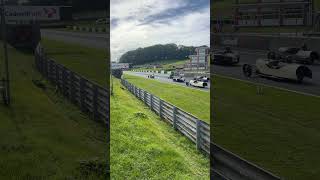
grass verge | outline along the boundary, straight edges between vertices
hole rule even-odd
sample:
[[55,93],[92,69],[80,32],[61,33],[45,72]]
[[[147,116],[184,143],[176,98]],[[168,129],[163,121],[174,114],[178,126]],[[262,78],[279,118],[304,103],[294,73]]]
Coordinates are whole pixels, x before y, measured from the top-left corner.
[[126,90],[124,88],[120,88],[120,84],[119,80],[114,80],[114,94],[111,98],[111,177],[115,179],[209,179],[209,159],[197,151],[193,143],[185,137],[178,133],[165,122],[160,120],[158,116],[146,107],[143,103],[138,100]]
[[214,120],[211,124],[214,140],[217,143],[246,159],[286,179],[320,179],[320,157],[317,155],[320,150],[320,131],[319,110],[320,98],[313,97],[267,87],[264,87],[264,95],[256,95],[256,86],[252,84],[242,82],[235,80],[227,79],[216,76],[212,85],[214,94],[213,93]]
[[58,94],[54,93],[54,88],[43,79],[47,89],[40,89],[31,82],[35,79],[41,79],[41,77],[33,68],[34,59],[33,55],[16,51],[15,49],[9,47],[9,56],[11,77],[12,105],[10,108],[0,105],[0,179],[79,179],[83,178],[92,179],[105,179],[107,146],[106,141],[106,130],[102,125],[95,122],[82,113]]
[[63,42],[50,39],[43,39],[41,43],[45,48],[45,50],[48,56],[53,59],[57,62],[62,64],[66,67],[69,68],[85,77],[100,84],[106,88],[109,83],[109,76],[107,72],[108,60],[107,62],[108,56],[105,51],[98,49],[80,46],[76,44],[68,43]]
[[155,80],[148,79],[141,77],[125,74],[124,78],[135,85],[153,94],[174,105],[180,108],[185,111],[190,113],[194,115],[200,119],[210,124],[210,94],[211,93],[207,92],[172,84],[160,82]]

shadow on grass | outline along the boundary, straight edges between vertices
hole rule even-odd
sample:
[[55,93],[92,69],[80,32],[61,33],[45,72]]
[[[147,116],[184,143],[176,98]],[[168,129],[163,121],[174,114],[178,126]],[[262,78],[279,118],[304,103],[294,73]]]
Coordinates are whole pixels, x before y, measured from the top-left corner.
[[28,48],[16,47],[15,49],[21,53],[25,55],[33,55],[34,53],[34,49],[30,48]]

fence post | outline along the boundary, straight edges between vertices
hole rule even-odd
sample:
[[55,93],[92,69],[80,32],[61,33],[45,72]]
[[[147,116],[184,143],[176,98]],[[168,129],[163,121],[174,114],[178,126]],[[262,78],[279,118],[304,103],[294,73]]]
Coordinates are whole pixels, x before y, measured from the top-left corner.
[[74,97],[75,92],[74,79],[75,79],[74,76],[73,72],[70,71],[70,75],[69,78],[70,76],[69,81],[70,84],[69,88],[70,86],[69,93],[70,93],[69,96],[71,102],[75,102]]
[[48,73],[48,78],[52,84],[54,82],[53,79],[55,78],[52,77],[53,71],[52,62],[50,59],[49,64],[49,73],[48,71],[49,75]]
[[159,97],[159,115],[161,119],[162,117],[162,101]]
[[99,120],[98,119],[98,87],[95,85],[93,85],[93,116],[95,121]]
[[62,89],[62,93],[65,97],[66,93],[65,91],[66,87],[66,71],[64,67],[62,67],[62,73],[61,71],[62,75],[62,79],[61,77],[62,84],[61,91]]
[[145,104],[147,104],[147,100],[146,96],[147,94],[145,90],[144,91],[144,100]]
[[139,92],[137,87],[135,85],[135,94],[136,92],[135,96],[138,97],[138,92]]
[[201,150],[201,144],[200,146],[201,142],[201,134],[200,133],[201,123],[198,119],[197,121],[196,124],[196,146],[197,150]]
[[56,69],[56,80],[55,78],[56,82],[56,86],[59,88],[57,89],[60,89],[59,80],[59,65],[58,64],[54,64],[56,65],[55,71]]
[[142,89],[138,88],[138,98],[140,99],[141,90]]
[[85,86],[85,82],[83,78],[80,78],[80,103],[82,111],[85,111],[85,89],[84,91]]
[[138,89],[135,85],[135,96],[138,97]]
[[150,107],[152,111],[153,109],[153,96],[150,92]]
[[177,129],[177,115],[176,117],[177,111],[177,107],[174,106],[173,109],[173,128],[176,129]]
[[136,87],[136,97],[139,97],[139,89],[140,88]]

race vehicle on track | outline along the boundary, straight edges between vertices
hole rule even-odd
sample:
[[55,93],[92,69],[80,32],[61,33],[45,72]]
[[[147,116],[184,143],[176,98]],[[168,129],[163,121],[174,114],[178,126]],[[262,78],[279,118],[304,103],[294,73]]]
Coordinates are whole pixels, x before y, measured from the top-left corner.
[[317,51],[312,51],[307,48],[306,45],[305,45],[300,48],[298,47],[281,47],[276,51],[270,51],[267,56],[269,60],[270,59],[273,59],[282,60],[289,63],[293,62],[309,64],[313,64],[315,60],[319,60],[319,53],[315,52]]
[[185,79],[182,77],[174,77],[173,80],[175,82],[185,82]]
[[258,76],[280,79],[294,80],[301,83],[305,77],[312,79],[312,71],[306,66],[294,63],[286,63],[279,60],[265,59],[258,59],[255,65],[244,64],[242,68],[243,72],[246,77],[251,77],[255,75]]
[[168,79],[173,79],[174,77],[173,73],[171,73],[168,77]]
[[212,60],[212,64],[223,65],[231,65],[238,64],[240,60],[240,55],[236,52],[232,51],[231,48],[227,47],[224,51],[218,51],[213,53]]
[[146,76],[149,78],[150,78],[154,79],[155,77],[153,74],[151,75]]
[[198,76],[193,79],[195,80],[204,82],[208,82],[209,80],[209,78],[205,76]]
[[201,88],[205,88],[208,84],[205,82],[195,80],[191,80],[188,82],[186,82],[186,85],[189,86],[197,87]]

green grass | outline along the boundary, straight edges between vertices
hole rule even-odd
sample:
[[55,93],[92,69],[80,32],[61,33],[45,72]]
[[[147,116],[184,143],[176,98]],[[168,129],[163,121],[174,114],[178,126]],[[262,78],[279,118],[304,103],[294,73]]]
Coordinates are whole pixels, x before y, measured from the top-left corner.
[[153,94],[174,105],[194,115],[200,119],[209,123],[210,123],[210,92],[201,91],[197,89],[193,89],[177,85],[166,83],[161,82],[154,80],[148,79],[141,77],[125,74],[124,78],[135,85]]
[[[161,120],[142,103],[135,97],[125,90],[121,89],[118,81],[114,79],[114,96],[111,97],[111,130],[110,162],[111,168],[111,179],[179,179],[209,179],[209,158],[198,152],[192,142],[182,135],[174,130],[170,125]],[[77,72],[86,76],[100,84],[105,85],[107,77],[104,66],[106,57],[103,50],[99,50],[91,49],[77,45],[68,44],[70,48],[66,48],[67,44],[45,39],[43,43],[50,55],[59,62],[63,64]],[[81,52],[84,57],[80,57],[77,52]],[[72,49],[78,49],[74,53]],[[62,54],[57,52],[63,52]]]
[[286,179],[302,179],[315,180],[320,178],[320,156],[318,155],[320,151],[320,121],[319,110],[320,98],[312,97],[280,90],[273,88],[264,87],[264,95],[256,95],[256,86],[246,83],[234,80],[227,79],[216,76],[213,83],[214,101],[212,102],[214,109],[214,123],[211,123],[211,128],[213,133],[214,141],[219,144],[246,159]]
[[48,39],[43,39],[42,44],[45,48],[45,50],[48,56],[53,59],[57,62],[62,64],[68,68],[70,68],[76,72],[89,79],[95,82],[100,84],[105,87],[108,87],[109,81],[107,70],[108,64],[108,60],[107,62],[108,56],[105,51],[99,49],[91,48],[80,46],[76,44],[66,43],[59,41]]
[[160,118],[134,96],[130,94],[126,89],[120,87],[120,81],[114,80],[114,96],[111,97],[111,178],[114,179],[209,179],[209,159],[197,151],[194,144],[184,136],[178,133],[167,123],[158,119]]
[[[43,90],[35,86],[32,82],[33,79],[41,79],[41,77],[34,69],[32,65],[34,61],[33,55],[16,51],[9,47],[10,72],[11,72],[12,105],[10,108],[3,106],[1,101],[0,111],[0,179],[105,179],[105,170],[107,159],[106,129],[100,124],[95,122],[82,113],[58,94],[54,94],[54,88],[44,81],[48,89]],[[90,163],[102,166],[95,172],[91,171],[82,164]]]

